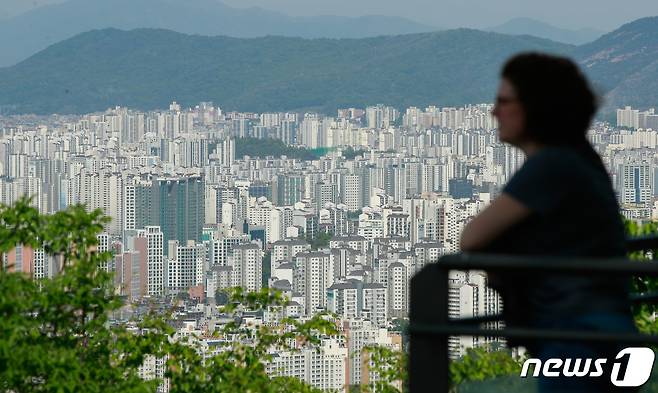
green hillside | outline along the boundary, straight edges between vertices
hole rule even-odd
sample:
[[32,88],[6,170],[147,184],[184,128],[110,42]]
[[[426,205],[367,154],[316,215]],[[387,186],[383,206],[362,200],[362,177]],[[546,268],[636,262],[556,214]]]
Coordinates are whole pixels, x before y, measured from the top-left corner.
[[439,32],[357,39],[309,39],[274,37],[247,39],[186,35],[164,30],[143,29],[128,31],[107,29],[88,32],[56,44],[12,67],[0,69],[0,110],[4,113],[83,113],[102,110],[118,105],[144,109],[164,108],[172,99],[189,106],[203,101],[212,101],[227,110],[270,111],[310,109],[333,113],[337,108],[382,103],[402,108],[407,106],[450,105],[492,101],[500,65],[510,54],[531,49],[568,54],[574,47],[528,36],[511,36],[466,29]]
[[336,108],[355,107],[381,103],[403,109],[409,106],[454,106],[471,103],[492,102],[497,85],[500,66],[511,55],[522,51],[535,50],[567,55],[578,61],[589,75],[600,94],[606,96],[606,113],[618,106],[627,104],[642,108],[658,106],[658,18],[652,16],[629,23],[591,43],[577,47],[528,36],[514,36],[468,29],[460,29],[437,32],[355,39],[307,39],[270,36],[248,39],[186,35],[166,30],[142,29],[127,31],[112,29],[90,31],[54,45],[12,67],[0,69],[0,113],[85,113],[104,110],[117,105],[146,110],[164,108],[173,100],[190,106],[202,101],[212,101],[226,110],[253,111],[279,111],[312,110],[334,115]]

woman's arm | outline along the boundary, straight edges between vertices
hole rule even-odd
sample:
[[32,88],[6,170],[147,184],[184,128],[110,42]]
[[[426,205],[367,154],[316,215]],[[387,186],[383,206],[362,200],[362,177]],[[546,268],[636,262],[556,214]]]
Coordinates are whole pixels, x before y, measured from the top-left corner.
[[531,210],[523,204],[513,197],[506,193],[502,193],[499,197],[494,200],[489,206],[467,224],[462,233],[460,244],[462,251],[476,251],[485,247],[506,230],[530,215]]

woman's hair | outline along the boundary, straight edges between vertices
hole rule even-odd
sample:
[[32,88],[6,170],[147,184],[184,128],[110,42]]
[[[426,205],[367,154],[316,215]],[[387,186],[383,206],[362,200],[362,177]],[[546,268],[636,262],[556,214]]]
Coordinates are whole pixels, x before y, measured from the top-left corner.
[[515,56],[508,60],[502,70],[502,77],[512,83],[516,91],[518,99],[525,112],[526,122],[526,131],[533,140],[549,145],[579,145],[583,142],[592,119],[597,110],[597,100],[586,79],[575,64],[567,58],[537,53],[524,53]]

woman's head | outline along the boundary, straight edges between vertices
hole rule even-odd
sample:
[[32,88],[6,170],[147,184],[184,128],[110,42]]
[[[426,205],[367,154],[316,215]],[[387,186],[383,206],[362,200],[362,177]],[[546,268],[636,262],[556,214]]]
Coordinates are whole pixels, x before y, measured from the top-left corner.
[[576,65],[570,59],[537,53],[527,53],[514,56],[504,65],[501,75],[502,80],[499,89],[494,112],[499,122],[499,135],[501,140],[517,146],[529,141],[549,145],[563,145],[578,144],[585,140],[586,132],[597,109],[596,98],[587,81]]

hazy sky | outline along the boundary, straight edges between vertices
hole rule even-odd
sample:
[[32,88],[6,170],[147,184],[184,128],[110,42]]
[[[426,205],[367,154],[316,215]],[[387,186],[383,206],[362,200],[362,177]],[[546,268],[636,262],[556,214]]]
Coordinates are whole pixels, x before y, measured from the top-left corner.
[[10,17],[37,7],[49,4],[65,2],[67,0],[0,0],[0,18],[5,17]]
[[[626,22],[642,17],[658,15],[658,0],[652,0],[496,0],[222,0],[228,5],[236,7],[258,6],[266,9],[275,10],[291,15],[334,15],[355,16],[373,14],[402,16],[437,27],[471,27],[482,28],[497,25],[515,17],[529,17],[545,21],[559,27],[572,28],[588,27],[603,30],[611,30]],[[0,0],[0,17],[7,17],[45,4],[62,2],[66,0]]]
[[573,28],[589,27],[606,30],[611,30],[624,23],[640,17],[658,15],[658,0],[652,0],[506,0],[223,0],[226,4],[237,7],[254,6],[280,10],[288,14],[301,15],[333,14],[338,15],[358,15],[371,14],[398,15],[436,26],[447,27],[490,27],[504,22],[515,17],[530,17],[545,21],[560,27]]

